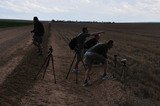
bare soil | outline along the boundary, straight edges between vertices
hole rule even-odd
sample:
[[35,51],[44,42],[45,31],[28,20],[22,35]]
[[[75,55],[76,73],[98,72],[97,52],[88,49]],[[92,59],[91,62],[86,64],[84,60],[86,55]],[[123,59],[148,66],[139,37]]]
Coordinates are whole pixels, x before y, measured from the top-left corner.
[[[93,71],[91,77],[91,81],[93,82],[92,86],[86,87],[83,86],[83,80],[85,71],[81,63],[80,69],[80,73],[78,77],[78,84],[75,83],[75,77],[76,77],[74,73],[70,73],[68,79],[65,79],[70,66],[72,60],[75,54],[68,47],[69,38],[73,38],[74,35],[78,34],[83,26],[83,24],[65,24],[61,23],[59,24],[53,23],[52,25],[51,36],[49,45],[52,45],[54,49],[53,56],[54,54],[54,61],[56,74],[57,84],[54,84],[54,78],[51,64],[47,70],[47,73],[44,80],[38,80],[34,87],[28,91],[28,94],[23,97],[21,104],[24,105],[46,105],[53,106],[51,105],[58,106],[88,106],[128,106],[133,105],[138,106],[136,105],[150,106],[150,105],[154,106],[159,104],[159,91],[158,87],[150,87],[153,85],[144,85],[136,80],[131,80],[133,76],[127,79],[129,81],[124,84],[120,82],[118,78],[116,80],[115,78],[103,81],[99,80],[101,73],[102,75],[103,67],[101,66],[94,66]],[[150,32],[153,37],[149,38],[145,36],[141,36],[141,33],[149,33],[144,30],[144,32],[139,31],[140,36],[131,36],[131,31],[128,31],[132,29],[127,29],[127,35],[125,29],[127,28],[118,29],[123,32],[117,31],[116,27],[110,27],[113,29],[106,29],[107,26],[95,25],[89,24],[90,31],[94,32],[99,30],[103,30],[107,31],[106,34],[101,36],[101,42],[104,42],[106,40],[113,39],[115,42],[115,49],[111,50],[109,55],[111,55],[113,60],[113,54],[117,54],[122,58],[127,58],[129,61],[128,65],[132,68],[128,71],[139,71],[133,69],[137,68],[141,68],[139,70],[143,70],[144,67],[142,63],[140,66],[133,64],[135,62],[137,63],[142,60],[138,57],[134,57],[131,51],[136,49],[140,50],[140,55],[147,55],[145,54],[141,54],[141,52],[149,54],[153,54],[159,56],[159,50],[155,49],[155,53],[146,48],[146,45],[142,50],[141,45],[147,40],[155,42],[159,44],[157,37],[159,40],[159,36],[154,36],[151,30]],[[112,76],[117,70],[120,71],[120,66],[115,70],[112,64],[108,69],[108,75]],[[133,47],[134,43],[138,40],[143,41]],[[148,61],[147,59],[142,61]],[[157,94],[153,93],[157,91]],[[132,79],[137,79],[136,77]],[[136,30],[133,34],[135,34]],[[156,32],[157,34],[160,32]],[[146,76],[149,78],[151,77]],[[120,28],[124,25],[121,26]]]
[[[4,95],[1,104],[16,104],[24,106],[79,106],[134,106],[155,106],[160,105],[160,92],[159,87],[160,81],[159,77],[160,75],[159,71],[160,67],[160,51],[159,47],[160,43],[160,36],[159,25],[151,24],[105,24],[63,23],[52,23],[51,30],[51,35],[49,39],[49,45],[53,46],[54,65],[55,65],[54,69],[56,73],[57,84],[54,84],[54,79],[53,72],[51,64],[49,66],[43,80],[40,76],[36,81],[32,79],[34,75],[35,77],[35,72],[32,71],[32,67],[38,65],[34,62],[28,63],[30,67],[26,67],[30,69],[25,71],[25,66],[23,66],[25,72],[18,78],[18,80],[22,79],[22,82],[14,83],[14,79],[17,77],[10,78],[11,81],[13,78],[13,83],[8,83],[11,87],[1,85],[0,93]],[[71,72],[68,79],[65,79],[70,66],[72,60],[74,56],[74,52],[69,49],[68,44],[69,40],[79,33],[83,26],[88,26],[90,32],[95,32],[103,29],[106,33],[101,36],[100,42],[104,42],[110,39],[114,40],[114,48],[109,51],[109,57],[110,61],[113,62],[113,55],[117,53],[119,63],[117,67],[118,68],[114,68],[112,63],[109,64],[108,71],[108,75],[115,77],[108,80],[103,81],[99,80],[101,75],[103,71],[103,65],[93,67],[91,77],[92,85],[87,87],[82,86],[84,77],[85,70],[82,64],[80,66],[80,73],[78,76],[78,84],[75,83],[76,75]],[[127,61],[127,65],[129,68],[127,72],[127,76],[123,84],[120,80],[121,65],[119,60],[126,57]],[[8,65],[9,61],[19,61],[21,58],[10,59],[8,54],[8,57],[4,58],[5,64],[0,65],[6,68]],[[1,44],[6,42],[3,41],[8,41],[7,45],[11,45],[9,39],[15,39],[11,35],[0,39]],[[28,32],[30,28],[25,28],[23,32],[15,35],[25,35],[24,32]],[[23,52],[17,51],[14,56],[24,56]],[[12,92],[8,90],[10,90],[12,86],[17,86]],[[27,38],[29,39],[24,41],[20,43],[22,45],[26,41],[31,41],[31,38]],[[13,46],[6,46],[12,55],[12,53],[9,49]],[[19,36],[14,40],[20,39],[24,39]],[[6,96],[2,90],[6,91],[8,93]],[[15,49],[20,46],[14,46],[13,48]],[[2,83],[3,81],[6,77],[2,77]],[[1,49],[6,50],[2,45]],[[3,71],[7,76],[8,72]],[[15,67],[19,62],[15,62]],[[38,71],[39,67],[35,70]],[[6,56],[2,54],[2,57]],[[15,42],[14,44],[19,44]],[[15,96],[13,95],[18,94]]]
[[27,26],[23,27],[19,27],[9,28],[5,28],[0,31],[0,62],[0,83],[2,83],[8,74],[9,75],[12,71],[19,63],[25,54],[25,51],[27,51],[28,46],[31,45],[32,39],[31,39],[32,37],[30,33],[30,30],[32,30],[33,26]]

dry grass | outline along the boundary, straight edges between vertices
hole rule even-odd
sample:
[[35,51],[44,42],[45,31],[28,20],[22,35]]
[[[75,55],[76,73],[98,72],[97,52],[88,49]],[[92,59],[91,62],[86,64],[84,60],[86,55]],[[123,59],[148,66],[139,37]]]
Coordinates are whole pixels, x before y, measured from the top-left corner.
[[[110,40],[110,39],[114,40],[114,48],[109,52],[111,60],[112,58],[113,60],[113,54],[117,54],[119,58],[125,58],[129,61],[127,61],[128,71],[126,72],[127,78],[125,82],[126,85],[130,88],[131,88],[134,93],[134,96],[138,98],[151,99],[158,101],[160,100],[160,78],[159,80],[160,74],[160,42],[160,32],[159,28],[160,24],[107,24],[100,24],[94,23],[96,24],[89,23],[91,24],[81,23],[52,23],[53,29],[57,32],[56,34],[59,38],[61,41],[65,41],[67,47],[68,45],[69,39],[73,38],[75,36],[80,32],[81,32],[82,27],[87,26],[90,32],[103,31],[107,32],[105,33],[106,34],[101,36],[100,42],[104,42]],[[118,68],[113,68],[113,66],[110,66],[110,72],[111,74],[115,74],[118,80],[119,80],[120,76],[120,62]],[[122,105],[126,105],[133,100],[132,99],[122,103]],[[136,106],[136,103],[132,103],[135,104]]]
[[[20,98],[27,97],[22,99],[37,105],[40,100],[35,97],[43,96],[41,101],[46,100],[44,104],[50,103],[49,101],[56,97],[59,100],[65,101],[66,105],[85,105],[106,105],[131,106],[144,105],[142,106],[151,105],[159,105],[160,97],[160,71],[160,48],[159,50],[160,42],[160,35],[159,24],[109,24],[87,23],[52,23],[52,34],[54,39],[50,39],[52,43],[55,47],[53,53],[55,60],[56,73],[58,81],[56,87],[51,80],[52,75],[44,81],[40,81],[36,86],[36,82],[34,79],[35,75],[44,61],[45,57],[38,57],[33,48],[31,47],[27,54],[22,61],[8,77],[0,87],[0,105],[20,105],[28,102],[22,102]],[[72,59],[72,53],[69,49],[68,44],[71,38],[72,38],[78,34],[85,25],[89,28],[89,32],[103,31],[107,32],[101,36],[100,42],[104,42],[110,40],[110,39],[114,40],[114,48],[109,51],[109,57],[110,61],[113,61],[113,55],[117,54],[119,59],[117,68],[113,68],[113,63],[110,63],[108,73],[116,78],[115,80],[100,81],[95,79],[98,79],[100,74],[104,67],[93,67],[93,72],[91,77],[95,83],[91,86],[87,88],[81,86],[74,83],[71,79],[75,81],[75,75],[73,74],[70,75],[68,80],[65,81],[66,72]],[[125,57],[127,60],[128,71],[126,73],[127,76],[125,82],[121,83],[120,79],[121,71],[121,66],[120,59]],[[79,75],[79,81],[84,78],[84,70]],[[50,35],[49,29],[47,27],[46,39],[44,40],[48,41],[48,35]],[[57,97],[50,94],[50,92],[54,91],[55,95],[57,91]],[[38,92],[36,88],[34,94],[34,87],[40,89]],[[47,42],[46,41],[44,49],[47,48]],[[80,67],[81,71],[85,68]],[[48,95],[42,95],[39,93],[46,94]],[[46,99],[51,96],[50,100]],[[27,94],[29,90],[31,94]],[[65,96],[59,94],[63,94],[64,92]],[[58,104],[57,100],[54,102]],[[42,83],[45,86],[41,86]],[[44,90],[44,92],[40,91]]]

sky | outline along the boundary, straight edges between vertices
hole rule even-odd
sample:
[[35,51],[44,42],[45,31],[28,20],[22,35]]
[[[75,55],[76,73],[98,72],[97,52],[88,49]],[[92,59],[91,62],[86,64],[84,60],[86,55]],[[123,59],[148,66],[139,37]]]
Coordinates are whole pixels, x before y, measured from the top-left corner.
[[36,16],[41,20],[50,20],[55,19],[53,20],[58,20],[87,21],[111,22],[160,22],[160,0],[0,0],[0,19],[17,19],[32,20],[34,16]]

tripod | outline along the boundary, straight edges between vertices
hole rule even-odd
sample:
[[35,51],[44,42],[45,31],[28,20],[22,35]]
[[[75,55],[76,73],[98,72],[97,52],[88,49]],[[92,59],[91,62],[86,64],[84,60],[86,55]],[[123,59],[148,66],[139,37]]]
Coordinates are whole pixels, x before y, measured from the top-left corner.
[[116,69],[117,65],[117,55],[114,55],[114,61],[113,59],[114,63],[114,66]]
[[[41,67],[41,69],[39,71],[36,75],[35,79],[37,79],[38,76],[42,70],[44,68],[43,77],[44,79],[47,68],[49,65],[50,59],[52,62],[52,66],[54,78],[55,85],[56,84],[56,80],[54,66],[54,62],[52,53],[53,51],[52,46],[50,46],[48,54],[45,60],[45,61]],[[46,67],[44,67],[44,66],[45,66]]]
[[[75,50],[75,54],[71,64],[68,72],[66,78],[67,79],[69,75],[74,62],[76,57],[78,57],[76,56],[81,54],[79,53],[76,51]],[[85,65],[82,59],[82,56],[80,56],[80,60],[82,63],[86,71],[86,69]],[[76,72],[76,85],[78,82],[78,72]]]
[[122,59],[121,61],[122,65],[121,70],[122,68],[121,79],[122,83],[124,83],[125,79],[125,74],[128,68],[127,67],[126,63],[126,59]]

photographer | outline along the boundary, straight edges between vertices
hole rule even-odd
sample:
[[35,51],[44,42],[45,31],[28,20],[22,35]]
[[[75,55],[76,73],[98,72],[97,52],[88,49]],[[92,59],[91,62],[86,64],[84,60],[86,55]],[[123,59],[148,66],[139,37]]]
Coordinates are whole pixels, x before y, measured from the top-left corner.
[[42,54],[42,43],[43,39],[42,38],[44,34],[45,31],[44,30],[43,24],[39,21],[37,17],[35,17],[33,18],[34,24],[34,29],[30,32],[33,33],[34,33],[33,38],[33,44],[38,47],[38,54],[39,52],[41,56]]
[[94,36],[95,37],[91,39],[86,42],[85,42],[84,46],[85,50],[87,50],[92,47],[98,43],[100,38],[100,34],[98,34]]
[[94,36],[100,33],[104,33],[103,32],[99,32],[90,34],[89,35],[87,27],[83,27],[82,32],[83,33],[80,33],[77,37],[77,42],[76,46],[75,51],[77,54],[77,58],[74,69],[73,68],[73,72],[79,72],[78,66],[80,61],[82,61],[82,59],[84,52],[84,45],[87,37]]
[[98,62],[102,62],[104,66],[104,72],[102,76],[102,79],[104,79],[108,76],[106,76],[107,64],[107,54],[108,50],[112,48],[113,44],[113,41],[111,40],[106,43],[101,43],[97,44],[89,49],[88,49],[84,55],[84,61],[87,67],[86,74],[85,72],[85,77],[84,86],[87,86],[88,84],[89,73],[90,73],[92,66],[93,62],[97,61]]

